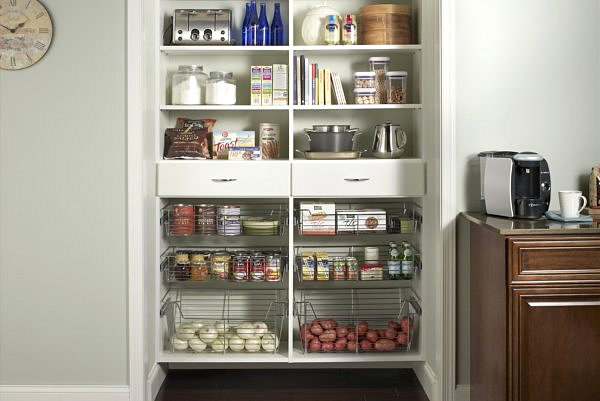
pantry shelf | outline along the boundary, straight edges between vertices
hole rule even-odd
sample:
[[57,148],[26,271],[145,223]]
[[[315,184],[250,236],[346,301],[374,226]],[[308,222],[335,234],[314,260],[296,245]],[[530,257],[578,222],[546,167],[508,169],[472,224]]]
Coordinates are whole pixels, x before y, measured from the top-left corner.
[[285,53],[290,50],[290,46],[161,46],[160,49],[161,53],[171,56],[182,56],[205,55],[228,55],[232,54],[237,55],[257,55],[264,54]]
[[383,51],[387,53],[414,53],[422,51],[422,45],[416,44],[414,45],[343,45],[329,46],[325,45],[309,46],[303,45],[293,46],[293,51],[308,53],[312,52],[319,53],[335,54],[346,53],[361,53],[378,52]]
[[294,105],[293,108],[295,110],[381,110],[404,109],[414,109],[418,110],[422,109],[422,104],[371,104],[367,105],[359,104],[333,105],[309,105],[311,106]]
[[299,342],[294,346],[293,359],[293,363],[324,363],[377,362],[392,362],[396,363],[407,362],[420,362],[424,360],[419,351],[410,351],[401,353],[397,352],[386,353],[374,351],[365,353],[307,353],[303,353]]
[[160,110],[165,111],[256,111],[288,110],[290,106],[262,106],[240,105],[166,105],[164,104],[160,106]]
[[216,363],[225,363],[229,364],[234,363],[288,363],[287,351],[288,347],[286,342],[281,342],[279,347],[280,351],[277,353],[215,353],[176,353],[162,352],[159,354],[157,362],[164,363],[193,363],[196,368],[199,363],[215,364]]

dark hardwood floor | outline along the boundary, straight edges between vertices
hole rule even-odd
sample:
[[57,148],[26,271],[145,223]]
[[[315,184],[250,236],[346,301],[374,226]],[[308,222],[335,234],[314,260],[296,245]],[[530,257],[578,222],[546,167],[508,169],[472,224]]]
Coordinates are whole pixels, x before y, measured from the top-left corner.
[[429,401],[413,371],[408,369],[287,369],[285,370],[204,370],[200,371],[180,370],[171,370],[155,401]]

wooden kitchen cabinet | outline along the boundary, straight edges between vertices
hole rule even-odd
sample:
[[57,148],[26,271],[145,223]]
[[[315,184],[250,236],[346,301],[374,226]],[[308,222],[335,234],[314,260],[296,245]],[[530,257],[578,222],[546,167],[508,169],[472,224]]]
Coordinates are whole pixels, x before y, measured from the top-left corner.
[[469,213],[461,216],[469,221],[470,317],[471,401],[600,401],[600,229],[598,222],[569,228],[543,221],[517,221]]

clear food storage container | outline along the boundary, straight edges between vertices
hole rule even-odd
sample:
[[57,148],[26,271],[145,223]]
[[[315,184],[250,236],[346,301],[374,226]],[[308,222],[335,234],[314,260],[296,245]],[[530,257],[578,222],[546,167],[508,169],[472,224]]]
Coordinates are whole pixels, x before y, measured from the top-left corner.
[[380,104],[387,103],[386,91],[387,87],[387,82],[386,75],[390,61],[390,57],[369,57],[370,70],[376,73],[375,80],[375,86],[376,92],[375,99],[375,103]]
[[407,87],[408,73],[405,71],[391,71],[386,73],[387,81],[387,104],[405,104],[406,102]]
[[206,82],[206,104],[211,105],[232,105],[236,104],[236,80],[235,80],[232,72],[220,71],[210,71],[210,77]]
[[354,91],[355,100],[355,104],[376,104],[376,88],[355,88]]
[[372,71],[366,72],[356,72],[354,75],[355,84],[355,88],[375,88],[375,81],[376,73]]
[[172,86],[171,101],[173,105],[199,105],[204,104],[204,94],[205,84],[208,77],[206,73],[203,72],[203,67],[198,65],[181,65],[176,73],[173,74],[172,81]]

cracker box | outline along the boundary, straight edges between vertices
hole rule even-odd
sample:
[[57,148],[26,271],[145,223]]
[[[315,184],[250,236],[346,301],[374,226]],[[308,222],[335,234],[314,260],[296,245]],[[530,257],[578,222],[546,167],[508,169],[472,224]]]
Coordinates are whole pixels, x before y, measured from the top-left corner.
[[262,102],[262,66],[251,66],[251,106],[261,106]]
[[301,231],[303,235],[335,235],[335,203],[300,202],[301,213],[300,217],[301,221]]
[[262,66],[262,77],[261,81],[262,89],[262,98],[261,102],[262,106],[273,106],[273,66]]
[[228,160],[239,161],[244,161],[261,160],[261,152],[260,147],[234,147],[229,149],[228,156]]
[[213,130],[213,158],[217,159],[227,159],[229,149],[243,147],[255,147],[255,131],[239,131],[217,130]]
[[355,213],[357,214],[358,222],[358,233],[386,233],[387,215],[386,210],[378,209],[370,209],[368,210],[356,210]]

